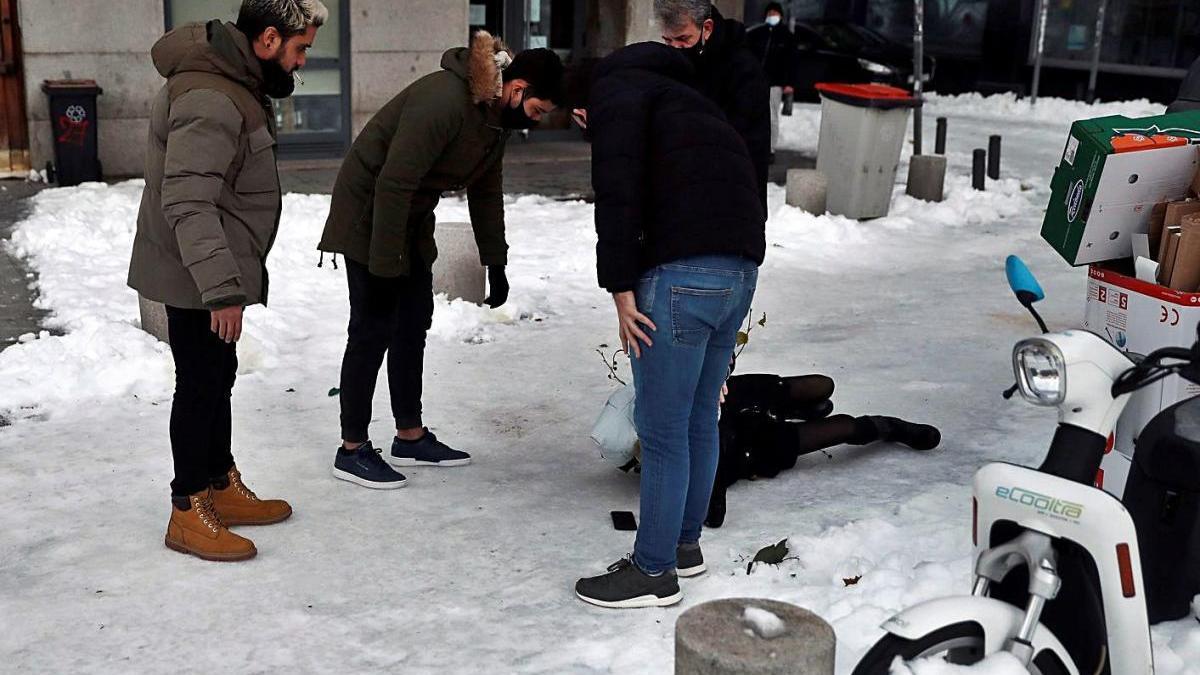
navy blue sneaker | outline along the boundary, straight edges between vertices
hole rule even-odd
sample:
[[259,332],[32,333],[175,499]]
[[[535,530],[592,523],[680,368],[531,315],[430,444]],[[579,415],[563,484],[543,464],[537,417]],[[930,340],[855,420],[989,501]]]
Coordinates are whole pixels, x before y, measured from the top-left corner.
[[394,438],[388,462],[395,466],[407,467],[416,466],[426,466],[449,467],[468,465],[471,461],[471,456],[467,453],[455,450],[446,445],[438,440],[434,433],[426,429],[424,436],[416,441],[406,441]]
[[381,451],[374,448],[368,441],[351,454],[338,449],[332,471],[333,477],[372,489],[395,489],[404,487],[407,483],[406,477],[393,469],[383,460]]

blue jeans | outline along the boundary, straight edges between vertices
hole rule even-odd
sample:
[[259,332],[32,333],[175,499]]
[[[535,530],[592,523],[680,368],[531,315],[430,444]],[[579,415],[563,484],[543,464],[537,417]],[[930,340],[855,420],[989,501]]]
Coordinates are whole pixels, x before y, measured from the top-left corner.
[[656,267],[641,277],[636,288],[637,307],[656,324],[652,347],[642,346],[642,356],[631,361],[636,395],[635,420],[641,445],[641,476],[640,521],[633,558],[641,569],[652,574],[676,568],[676,545],[698,542],[713,486],[719,454],[718,416],[720,391],[728,375],[737,334],[748,313],[757,282],[757,265],[745,258],[724,255],[691,257]]

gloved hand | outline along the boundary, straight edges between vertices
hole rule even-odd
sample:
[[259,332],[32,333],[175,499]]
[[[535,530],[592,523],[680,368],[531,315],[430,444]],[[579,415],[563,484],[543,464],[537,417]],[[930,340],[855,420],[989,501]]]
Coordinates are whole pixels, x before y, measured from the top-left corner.
[[507,302],[510,290],[510,286],[505,273],[505,266],[501,265],[488,266],[488,280],[490,293],[484,302],[490,307],[494,309],[501,307]]

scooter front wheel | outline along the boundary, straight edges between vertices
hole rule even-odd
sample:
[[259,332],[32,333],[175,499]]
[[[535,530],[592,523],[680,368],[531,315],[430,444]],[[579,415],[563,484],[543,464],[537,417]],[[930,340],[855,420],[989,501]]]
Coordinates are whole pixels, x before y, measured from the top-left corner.
[[[888,675],[894,660],[898,657],[906,661],[921,658],[943,658],[947,663],[959,665],[976,664],[984,659],[984,636],[982,628],[974,622],[962,622],[944,627],[915,639],[903,638],[889,633],[883,636],[865,655],[855,668],[852,675]],[[1052,653],[1047,652],[1036,657],[1030,668],[1031,675],[1068,675],[1069,671]]]

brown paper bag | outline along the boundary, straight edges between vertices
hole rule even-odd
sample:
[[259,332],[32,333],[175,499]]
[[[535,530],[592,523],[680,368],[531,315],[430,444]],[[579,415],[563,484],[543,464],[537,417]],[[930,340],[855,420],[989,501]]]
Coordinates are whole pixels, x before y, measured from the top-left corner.
[[1178,226],[1174,226],[1165,228],[1163,238],[1164,250],[1160,257],[1160,263],[1158,279],[1160,285],[1169,286],[1172,275],[1175,259],[1182,232],[1182,228]]
[[1200,213],[1200,200],[1186,200],[1168,203],[1165,213],[1164,220],[1164,224],[1168,227],[1181,225],[1183,217],[1195,213]]
[[1149,247],[1151,255],[1156,254],[1160,248],[1168,203],[1157,203],[1152,209],[1149,224],[1148,234],[1149,236]]
[[1182,231],[1176,254],[1169,285],[1172,289],[1187,292],[1192,292],[1200,288],[1200,214],[1194,214],[1184,217],[1182,224]]

